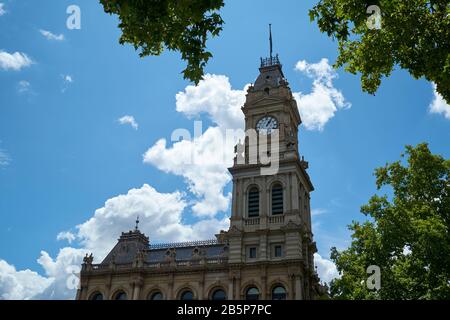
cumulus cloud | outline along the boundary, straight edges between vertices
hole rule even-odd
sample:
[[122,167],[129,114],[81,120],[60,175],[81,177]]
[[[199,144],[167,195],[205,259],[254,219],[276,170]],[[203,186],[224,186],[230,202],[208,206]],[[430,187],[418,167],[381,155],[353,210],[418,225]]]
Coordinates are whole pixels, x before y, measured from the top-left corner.
[[118,119],[118,122],[122,125],[130,125],[133,129],[138,130],[138,124],[134,117],[129,115],[126,115]]
[[5,51],[0,50],[0,69],[7,70],[11,70],[18,71],[25,67],[27,67],[34,63],[33,62],[25,53],[17,52],[11,54]]
[[[228,219],[210,219],[192,224],[183,224],[183,212],[187,205],[184,195],[180,192],[166,193],[161,193],[145,183],[141,188],[132,189],[125,194],[107,200],[104,207],[97,209],[92,218],[76,227],[76,238],[84,248],[95,253],[98,258],[102,259],[112,248],[121,232],[131,229],[131,225],[136,217],[140,216],[140,229],[148,235],[153,242],[182,241],[206,238],[211,238],[222,229],[228,229]],[[204,228],[206,223],[208,227]]]
[[54,260],[46,251],[41,251],[41,254],[37,261],[41,265],[50,284],[41,291],[32,297],[34,299],[52,299],[50,300],[74,299],[76,295],[76,291],[79,283],[79,273],[81,269],[81,264],[86,251],[85,249],[79,249],[68,247],[61,249]]
[[432,84],[434,96],[433,100],[429,106],[429,110],[431,114],[432,113],[443,114],[445,118],[450,119],[450,105],[446,103],[446,102],[443,98],[436,90],[436,84],[434,83]]
[[184,177],[188,185],[190,191],[197,197],[192,208],[193,213],[199,216],[215,216],[218,212],[227,210],[231,196],[230,194],[224,195],[224,188],[231,181],[231,177],[227,171],[227,167],[232,166],[233,152],[233,141],[228,139],[229,143],[226,143],[225,137],[219,127],[210,127],[202,135],[191,140],[184,140],[174,143],[171,147],[167,147],[167,142],[164,138],[160,140],[144,154],[144,162],[153,165],[162,171]]
[[206,113],[216,126],[207,128],[204,133],[195,134],[195,137],[178,141],[177,130],[172,138],[173,145],[169,147],[165,139],[161,139],[144,154],[144,163],[150,164],[165,172],[184,177],[190,191],[196,198],[192,204],[192,212],[199,217],[213,217],[219,212],[228,210],[231,194],[224,194],[224,188],[232,180],[226,168],[231,166],[234,155],[233,148],[239,138],[243,138],[244,119],[241,109],[245,101],[245,97],[248,85],[242,90],[236,90],[232,88],[228,77],[221,75],[207,74],[197,86],[190,85],[176,95],[176,110],[191,118],[197,118]]
[[37,273],[28,269],[26,270],[17,271],[15,267],[9,264],[4,260],[0,260],[0,300],[27,300],[44,291],[52,282],[52,280],[41,276]]
[[63,41],[65,38],[63,34],[61,34],[57,35],[51,32],[46,30],[40,29],[39,32],[48,40],[59,41]]
[[243,90],[236,90],[232,89],[228,77],[221,75],[215,75],[207,74],[202,81],[199,82],[198,86],[187,86],[183,92],[179,92],[176,96],[176,110],[190,117],[198,116],[203,113],[208,114],[213,122],[223,129],[243,129],[244,125],[244,118],[241,109],[245,101],[245,96],[248,84]]
[[315,265],[321,281],[324,282],[328,283],[332,280],[339,277],[339,274],[335,265],[332,261],[328,260],[329,259],[322,258],[322,256],[317,253],[314,254],[314,259]]
[[311,92],[307,94],[299,92],[293,94],[298,104],[299,109],[305,128],[309,130],[317,130],[322,131],[326,123],[332,118],[338,110],[343,109],[350,108],[351,104],[346,101],[341,91],[335,88],[333,84],[333,79],[337,78],[338,76],[334,69],[328,64],[328,59],[324,58],[319,62],[310,64],[304,60],[300,61],[296,64],[295,70],[299,71],[313,79],[313,87]]

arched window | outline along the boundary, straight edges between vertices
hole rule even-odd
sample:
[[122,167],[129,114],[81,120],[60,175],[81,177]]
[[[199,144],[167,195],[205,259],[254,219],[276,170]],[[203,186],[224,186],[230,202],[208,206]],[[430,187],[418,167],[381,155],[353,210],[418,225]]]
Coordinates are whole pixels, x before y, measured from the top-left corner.
[[275,184],[272,188],[272,215],[276,215],[283,214],[283,189],[281,185],[279,184]]
[[259,190],[255,187],[253,187],[249,190],[248,195],[248,217],[255,217],[259,216]]
[[272,300],[286,300],[286,296],[287,296],[285,288],[282,286],[277,286],[273,288],[272,293]]
[[251,287],[247,289],[246,294],[246,300],[259,300],[260,293],[258,289],[255,287]]
[[180,299],[183,300],[193,300],[194,298],[193,292],[189,290],[185,290],[180,296]]
[[161,292],[157,291],[152,293],[148,296],[148,300],[163,300],[163,294]]
[[102,293],[98,292],[96,292],[92,294],[90,300],[103,300],[103,296]]
[[121,291],[117,292],[114,296],[114,300],[127,300],[127,295],[124,291]]
[[220,289],[216,289],[213,293],[211,297],[212,300],[226,300],[226,294],[224,290]]

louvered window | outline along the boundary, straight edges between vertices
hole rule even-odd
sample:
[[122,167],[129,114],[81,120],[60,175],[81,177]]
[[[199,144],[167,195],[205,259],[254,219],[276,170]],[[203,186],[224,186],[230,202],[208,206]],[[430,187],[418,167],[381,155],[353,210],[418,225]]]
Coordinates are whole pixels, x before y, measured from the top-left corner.
[[248,217],[255,217],[259,216],[259,190],[256,188],[251,188],[248,194]]
[[272,187],[272,215],[276,215],[283,214],[283,190],[281,185],[277,184]]

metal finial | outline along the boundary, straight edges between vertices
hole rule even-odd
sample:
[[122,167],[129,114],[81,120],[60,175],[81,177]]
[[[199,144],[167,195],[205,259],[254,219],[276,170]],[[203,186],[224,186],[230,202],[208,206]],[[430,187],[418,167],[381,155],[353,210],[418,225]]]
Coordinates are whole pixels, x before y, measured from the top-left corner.
[[136,232],[138,230],[139,220],[139,215],[138,215],[136,220],[136,224],[135,228]]
[[269,24],[269,34],[270,50],[270,58],[272,58],[273,46],[272,41],[272,37],[271,24]]

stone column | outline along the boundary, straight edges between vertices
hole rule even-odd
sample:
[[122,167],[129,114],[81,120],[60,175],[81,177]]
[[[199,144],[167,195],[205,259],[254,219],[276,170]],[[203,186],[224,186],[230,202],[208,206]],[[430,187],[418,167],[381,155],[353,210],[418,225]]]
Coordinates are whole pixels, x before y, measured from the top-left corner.
[[84,285],[80,285],[80,287],[77,291],[77,300],[86,300],[90,298],[87,295],[88,287]]
[[260,203],[260,217],[265,219],[269,214],[269,200],[268,198],[270,193],[268,189],[267,182],[267,177],[264,177],[264,182],[262,183],[262,187],[260,193],[261,200]]
[[234,278],[230,278],[229,280],[228,291],[228,300],[234,300],[234,288],[233,283],[235,280]]
[[262,297],[261,297],[263,300],[270,299],[270,295],[268,298],[267,293],[267,278],[265,275],[261,277],[262,291]]
[[296,175],[294,175],[293,174],[291,183],[292,193],[292,200],[291,198],[292,204],[292,210],[298,210],[300,209],[299,202],[299,195],[298,186],[299,182]]
[[[205,294],[204,290],[205,290],[204,286],[205,280],[205,275],[206,274],[202,273],[201,278],[198,284],[199,285],[198,300],[204,300],[205,298]],[[207,300],[207,297],[206,298]]]
[[288,184],[286,187],[286,192],[285,190],[287,197],[286,202],[286,206],[284,210],[288,211],[289,213],[292,209],[292,175],[290,172],[288,175]]
[[174,286],[174,276],[172,272],[168,277],[169,277],[168,282],[168,286],[167,299],[170,300],[174,300],[177,298],[175,297],[174,296],[173,288]]
[[112,280],[112,276],[113,275],[109,274],[106,279],[105,282],[105,289],[104,298],[105,300],[109,300],[110,299]]
[[232,193],[233,197],[232,202],[232,217],[236,217],[238,209],[237,200],[238,199],[237,194],[237,179],[233,179],[233,186]]
[[136,283],[134,285],[133,300],[139,300],[140,298],[140,291],[141,287]]
[[238,300],[242,299],[241,298],[241,279],[239,276],[236,280],[236,297],[234,297]]
[[289,289],[289,300],[295,300],[296,297],[295,296],[296,289],[295,288],[295,276],[291,274],[292,275],[289,275],[290,284]]
[[300,275],[296,275],[295,278],[295,300],[303,300],[302,285],[301,277]]

